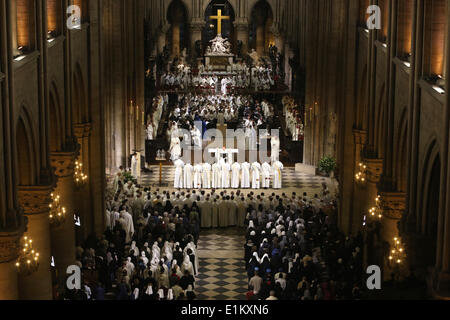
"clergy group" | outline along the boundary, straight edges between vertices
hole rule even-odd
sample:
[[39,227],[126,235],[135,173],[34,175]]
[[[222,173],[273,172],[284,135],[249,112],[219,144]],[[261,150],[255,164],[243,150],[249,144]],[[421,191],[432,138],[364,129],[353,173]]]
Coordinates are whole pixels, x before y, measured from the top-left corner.
[[283,164],[279,161],[275,161],[272,165],[266,162],[262,164],[255,162],[251,164],[247,162],[241,164],[236,162],[231,164],[223,159],[221,159],[213,164],[205,163],[189,164],[179,159],[174,162],[175,169],[174,180],[174,189],[181,189],[270,189],[268,188],[278,189],[282,189],[282,172],[284,168]]

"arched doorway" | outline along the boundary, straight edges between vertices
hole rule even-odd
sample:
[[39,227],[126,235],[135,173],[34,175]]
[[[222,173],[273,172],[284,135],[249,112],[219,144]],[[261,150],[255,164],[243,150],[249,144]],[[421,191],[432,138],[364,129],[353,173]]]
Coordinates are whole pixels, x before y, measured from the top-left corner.
[[233,8],[231,4],[226,0],[212,0],[208,6],[205,11],[205,18],[206,24],[204,29],[202,38],[204,51],[209,45],[210,41],[216,37],[218,33],[218,20],[210,17],[218,16],[219,10],[221,10],[221,15],[225,17],[230,17],[221,20],[221,33],[223,38],[228,38],[232,46],[232,50],[236,53],[234,25],[233,23],[235,19],[235,13]]
[[173,0],[169,6],[167,13],[168,13],[167,18],[171,27],[168,34],[168,41],[171,45],[171,54],[173,58],[179,57],[182,51],[186,48],[188,48],[189,38],[188,40],[187,23],[187,12],[185,7],[181,0]]
[[250,37],[249,42],[251,49],[255,49],[260,56],[264,56],[268,53],[267,51],[270,45],[275,45],[275,41],[273,33],[271,29],[273,24],[273,12],[269,3],[265,0],[260,0],[254,7],[251,14],[251,27],[249,37]]

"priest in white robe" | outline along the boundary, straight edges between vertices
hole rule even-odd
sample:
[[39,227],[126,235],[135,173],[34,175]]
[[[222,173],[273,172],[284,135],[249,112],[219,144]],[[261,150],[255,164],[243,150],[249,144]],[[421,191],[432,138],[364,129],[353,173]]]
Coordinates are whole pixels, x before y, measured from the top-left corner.
[[185,189],[192,189],[193,187],[193,166],[189,163],[187,163],[184,167],[184,177],[183,184]]
[[236,189],[238,189],[239,188],[240,178],[241,165],[239,163],[235,162],[231,167],[232,172],[231,183],[231,188]]
[[134,178],[138,178],[138,155],[139,154],[135,153],[132,155],[131,162],[131,173]]
[[200,211],[201,217],[201,227],[204,228],[211,228],[212,226],[212,205],[209,197],[206,198],[206,199],[199,204]]
[[247,213],[247,206],[245,200],[243,198],[239,200],[237,206],[237,226],[240,227],[244,227],[245,225],[245,221]]
[[270,188],[270,184],[272,167],[266,162],[262,165],[261,174],[261,186],[263,189],[267,189]]
[[202,174],[203,168],[202,164],[196,164],[194,167],[194,180],[193,185],[194,183],[194,188],[199,189],[203,188],[202,187]]
[[177,136],[173,142],[172,140],[173,144],[169,151],[171,155],[171,158],[169,158],[173,161],[180,159],[182,152],[181,147],[181,143],[179,138]]
[[282,172],[284,168],[283,164],[279,161],[278,161],[274,163],[272,167],[273,175],[273,188],[276,189],[281,189],[282,187]]
[[211,189],[211,172],[212,168],[210,164],[209,163],[205,163],[203,164],[202,175],[202,185],[204,189]]
[[174,189],[182,189],[183,187],[184,176],[183,175],[184,163],[181,159],[179,159],[174,162],[175,168]]
[[280,148],[280,141],[278,136],[274,136],[271,140],[271,162],[273,163],[279,160]]
[[228,200],[224,199],[222,199],[218,206],[218,210],[219,226],[220,228],[224,228],[229,226],[228,222],[229,216],[228,218],[229,213],[228,208]]
[[246,189],[250,188],[250,170],[251,166],[248,162],[244,162],[241,166],[242,171],[241,180],[241,188]]
[[257,162],[256,162],[252,164],[252,188],[255,189],[260,189],[261,185],[261,165]]
[[211,204],[212,204],[212,211],[211,209],[212,215],[212,228],[216,228],[219,227],[219,209],[218,207],[220,203],[217,199],[214,199]]
[[120,213],[120,220],[122,227],[124,230],[126,235],[125,242],[126,243],[130,243],[134,234],[135,230],[134,229],[134,225],[132,215],[124,210],[123,209]]
[[218,163],[214,163],[212,166],[212,188],[222,188],[222,169],[220,164]]
[[228,225],[229,227],[236,226],[237,224],[237,204],[235,200],[233,199],[229,199],[231,200],[227,201],[228,209]]
[[223,160],[221,165],[222,181],[222,187],[223,189],[227,189],[230,188],[230,175],[231,167],[229,163],[224,161]]

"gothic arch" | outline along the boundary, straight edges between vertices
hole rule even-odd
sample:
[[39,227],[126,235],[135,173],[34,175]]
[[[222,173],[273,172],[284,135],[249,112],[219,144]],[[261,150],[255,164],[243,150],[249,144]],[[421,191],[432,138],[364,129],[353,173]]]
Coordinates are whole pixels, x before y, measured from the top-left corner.
[[400,114],[400,119],[396,128],[398,129],[397,134],[397,139],[394,146],[396,151],[394,154],[394,175],[397,186],[397,190],[402,192],[406,192],[407,184],[407,132],[408,124],[407,113],[407,109],[405,106],[403,110]]
[[77,62],[74,69],[73,80],[72,103],[72,123],[75,124],[85,123],[89,122],[89,118],[88,105],[86,97],[86,93],[83,75],[80,66]]
[[[227,0],[227,1],[230,5],[235,13],[237,14],[238,13],[238,9],[237,11],[238,6],[236,2],[236,0]],[[201,15],[202,17],[206,11],[208,7],[213,1],[214,0],[210,0],[208,1],[204,1],[203,4]]]
[[37,173],[38,163],[37,165],[35,138],[31,116],[24,105],[23,105],[20,110],[19,116],[17,121],[15,130],[16,138],[16,147],[17,161],[18,175],[17,184],[23,186],[28,186],[35,185],[37,180]]
[[419,214],[418,219],[419,224],[419,228],[424,234],[425,230],[425,224],[424,222],[427,216],[427,205],[429,202],[429,194],[427,194],[428,189],[429,191],[432,170],[435,163],[436,159],[440,159],[440,148],[436,136],[432,135],[429,140],[426,150],[419,169],[420,176],[418,181],[419,195],[421,191],[425,193],[422,197],[418,197],[418,204],[417,206]]
[[367,127],[366,119],[367,115],[367,95],[368,91],[367,84],[367,64],[365,64],[362,75],[360,88],[359,89],[359,95],[357,113],[357,124],[358,128],[365,130]]
[[269,6],[273,14],[275,14],[274,6],[273,5],[272,1],[268,0],[250,0],[248,4],[249,8],[249,12],[251,13],[256,8],[254,7],[260,3],[258,2],[266,2]]
[[378,105],[377,112],[375,127],[375,145],[378,155],[378,157],[382,158],[384,154],[384,141],[383,141],[385,130],[385,120],[384,122],[385,108],[386,99],[385,94],[385,86],[383,83],[383,85],[380,92],[380,100]]
[[437,234],[439,221],[439,211],[441,199],[441,179],[442,159],[440,155],[440,149],[438,145],[437,140],[433,137],[425,155],[422,168],[420,172],[422,172],[422,178],[419,186],[421,186],[422,196],[419,196],[419,201],[422,201],[418,207],[420,216],[418,218],[419,226],[418,230],[422,234],[424,247],[425,248],[421,262],[425,266],[433,266],[436,264],[437,242],[438,241]]
[[63,117],[61,116],[61,112],[60,101],[57,89],[56,82],[52,81],[49,91],[49,144],[50,152],[55,152],[63,150],[64,136],[64,129]]

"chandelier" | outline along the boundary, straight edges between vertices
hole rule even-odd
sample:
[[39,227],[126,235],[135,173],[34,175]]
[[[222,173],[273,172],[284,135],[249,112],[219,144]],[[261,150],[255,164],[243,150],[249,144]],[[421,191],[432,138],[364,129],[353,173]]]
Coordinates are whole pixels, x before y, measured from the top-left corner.
[[21,239],[21,249],[19,253],[19,256],[16,263],[16,268],[20,274],[29,275],[37,271],[39,266],[39,253],[33,248],[32,243],[32,239],[26,236]]
[[79,188],[83,187],[86,184],[88,177],[83,171],[83,165],[80,161],[76,161],[75,163],[74,180],[76,187]]
[[381,197],[379,194],[375,200],[376,204],[376,205],[370,209],[369,208],[369,213],[363,217],[363,226],[366,226],[367,224],[368,223],[377,221],[381,220],[383,216],[382,212],[383,212],[381,207],[380,205],[381,201]]
[[395,237],[394,240],[393,238],[394,242],[393,248],[390,253],[389,260],[390,264],[393,265],[398,265],[402,263],[406,256],[403,247],[399,238]]
[[51,195],[52,199],[52,203],[49,205],[50,209],[50,213],[49,217],[50,219],[50,223],[54,226],[58,226],[62,224],[65,221],[66,217],[66,210],[65,208],[61,206],[60,200],[60,196],[52,193]]
[[359,183],[364,184],[366,181],[366,172],[367,166],[363,163],[359,163],[359,172],[356,174],[355,179],[356,177],[356,182]]

